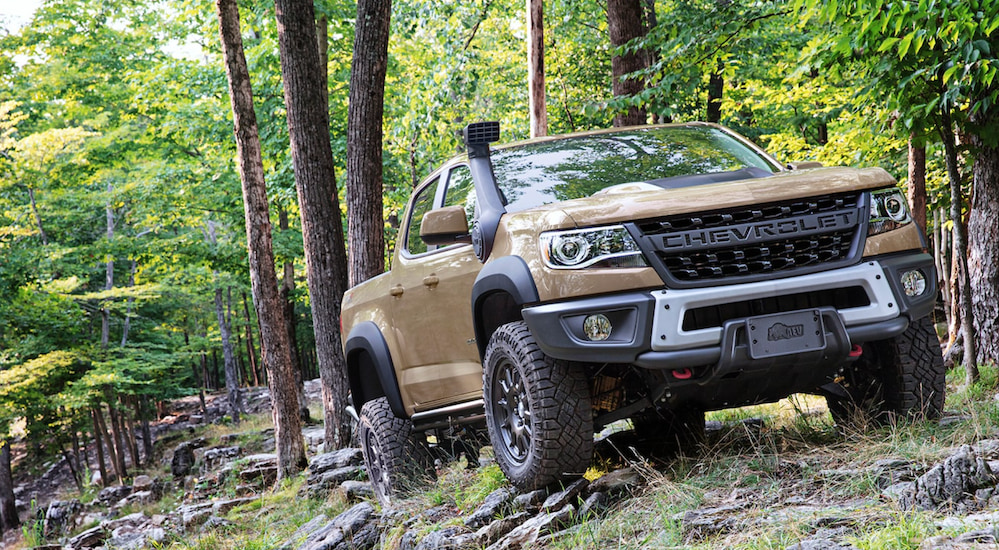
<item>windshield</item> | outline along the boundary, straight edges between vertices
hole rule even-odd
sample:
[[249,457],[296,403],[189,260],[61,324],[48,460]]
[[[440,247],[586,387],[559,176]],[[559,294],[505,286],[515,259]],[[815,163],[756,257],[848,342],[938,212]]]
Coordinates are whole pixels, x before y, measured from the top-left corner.
[[[507,201],[507,212],[515,212],[550,203],[586,197],[618,184],[645,182],[667,188],[770,175],[776,168],[762,156],[724,131],[708,126],[677,126],[631,129],[626,131],[560,139],[495,150],[492,159],[497,182]],[[680,178],[684,176],[729,173],[729,178]]]

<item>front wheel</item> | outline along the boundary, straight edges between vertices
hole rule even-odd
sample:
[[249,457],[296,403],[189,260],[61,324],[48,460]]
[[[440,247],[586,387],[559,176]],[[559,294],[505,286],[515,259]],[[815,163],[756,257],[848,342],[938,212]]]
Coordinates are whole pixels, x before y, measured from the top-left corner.
[[405,493],[410,488],[422,477],[433,477],[432,459],[425,438],[414,432],[410,420],[397,418],[392,411],[385,397],[366,402],[361,410],[358,436],[360,440],[369,478],[378,499],[385,506],[390,505],[394,498]]
[[541,351],[525,323],[520,321],[503,325],[492,336],[485,352],[483,389],[487,427],[497,464],[513,485],[523,490],[537,489],[567,478],[580,477],[590,465],[593,449],[593,422],[588,380],[582,366],[552,359]]
[[828,406],[836,425],[845,428],[862,428],[868,424],[879,425],[898,417],[936,419],[941,415],[944,405],[946,371],[943,364],[941,349],[932,323],[928,316],[911,322],[905,332],[895,338],[864,344],[862,357],[845,371],[841,386],[849,396],[826,395]]

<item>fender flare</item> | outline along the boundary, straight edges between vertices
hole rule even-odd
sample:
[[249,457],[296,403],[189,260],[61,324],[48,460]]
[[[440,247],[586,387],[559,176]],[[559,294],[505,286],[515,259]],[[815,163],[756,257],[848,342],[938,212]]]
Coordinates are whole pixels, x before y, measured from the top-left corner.
[[370,376],[370,373],[359,372],[360,365],[356,364],[358,354],[363,352],[368,354],[372,361],[379,385],[395,415],[400,418],[408,418],[402,399],[390,351],[378,325],[370,321],[365,321],[357,325],[351,330],[344,347],[347,366],[347,375],[355,408],[358,412],[366,401],[379,397],[378,395],[366,395],[370,392],[370,384],[363,384],[362,376]]
[[473,285],[471,299],[474,328],[477,345],[481,359],[484,355],[488,340],[483,320],[483,310],[486,300],[490,295],[501,292],[508,294],[512,299],[515,305],[521,307],[527,304],[540,302],[539,294],[532,274],[525,260],[519,256],[504,256],[486,264],[479,273]]

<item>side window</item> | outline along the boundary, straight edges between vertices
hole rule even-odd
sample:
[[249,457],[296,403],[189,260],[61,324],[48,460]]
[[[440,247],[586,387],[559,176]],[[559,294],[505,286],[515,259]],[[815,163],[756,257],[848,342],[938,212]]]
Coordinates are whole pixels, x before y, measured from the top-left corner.
[[470,227],[474,216],[475,210],[476,197],[474,185],[469,168],[464,165],[455,167],[451,170],[444,202],[444,206],[452,206],[461,205],[465,210],[467,219]]
[[428,248],[425,242],[420,238],[420,228],[424,215],[432,209],[437,187],[440,179],[436,179],[419,191],[413,200],[407,228],[407,234],[406,249],[411,255],[421,254],[427,252]]

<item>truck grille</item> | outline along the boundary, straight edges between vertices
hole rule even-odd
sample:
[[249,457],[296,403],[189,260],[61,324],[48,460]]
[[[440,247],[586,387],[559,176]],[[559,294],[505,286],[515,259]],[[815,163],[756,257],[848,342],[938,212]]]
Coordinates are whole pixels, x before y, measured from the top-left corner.
[[860,191],[717,211],[666,217],[637,223],[636,227],[647,253],[652,252],[659,264],[660,272],[665,271],[667,282],[679,283],[683,286],[699,286],[790,275],[822,269],[829,263],[842,263],[855,258],[862,241],[860,231],[867,215],[866,194]]

